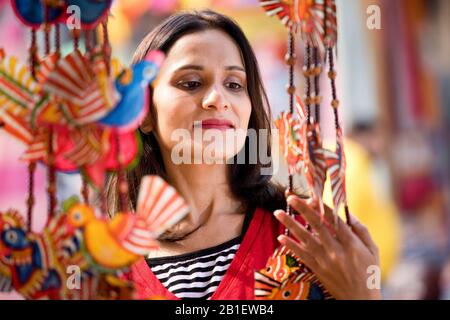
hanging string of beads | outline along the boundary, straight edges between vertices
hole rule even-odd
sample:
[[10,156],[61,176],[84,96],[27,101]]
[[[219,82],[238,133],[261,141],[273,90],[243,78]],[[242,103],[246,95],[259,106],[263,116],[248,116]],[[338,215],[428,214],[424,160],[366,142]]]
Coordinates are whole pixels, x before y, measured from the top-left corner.
[[[291,27],[289,31],[288,42],[288,52],[285,58],[286,63],[289,68],[289,80],[287,88],[287,92],[289,96],[289,111],[292,116],[294,113],[294,105],[295,93],[296,89],[294,81],[294,69],[296,60],[295,49],[295,44],[294,33]],[[289,172],[288,183],[288,194],[293,193],[293,175]],[[293,211],[291,207],[287,204],[286,212],[290,215],[293,215]],[[285,234],[289,236],[289,230],[285,227]]]
[[313,47],[313,63],[314,67],[312,73],[314,77],[314,97],[315,113],[314,122],[318,124],[320,123],[320,106],[321,102],[320,89],[320,76],[322,72],[322,69],[320,63],[319,50],[317,46]]
[[311,106],[312,102],[311,91],[311,77],[312,73],[311,66],[311,46],[308,41],[305,47],[305,63],[303,72],[305,79],[305,97],[304,102],[305,100],[306,112],[308,126],[311,122]]

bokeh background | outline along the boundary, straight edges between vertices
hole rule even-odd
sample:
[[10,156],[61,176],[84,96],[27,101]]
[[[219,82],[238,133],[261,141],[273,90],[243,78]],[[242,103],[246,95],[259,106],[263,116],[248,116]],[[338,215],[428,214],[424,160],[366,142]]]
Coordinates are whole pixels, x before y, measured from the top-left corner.
[[[338,69],[338,89],[341,102],[341,114],[346,137],[347,167],[347,185],[350,209],[370,230],[381,251],[383,290],[385,299],[450,299],[450,25],[450,0],[337,0],[339,25]],[[152,28],[170,14],[179,10],[209,8],[231,16],[241,25],[256,51],[274,116],[289,106],[285,88],[288,78],[284,57],[286,50],[287,32],[276,19],[267,17],[259,7],[257,0],[115,0],[109,26],[110,37],[114,55],[127,65],[139,42]],[[14,207],[24,212],[27,186],[26,165],[18,160],[25,148],[0,130],[0,209]],[[29,44],[29,31],[18,22],[7,0],[0,0],[0,45],[8,55],[15,55],[25,63]],[[40,166],[36,176],[36,193],[37,201],[33,228],[38,231],[43,227],[46,217],[45,170]],[[59,200],[80,191],[79,176],[58,175]],[[324,103],[321,118],[325,140],[333,144],[332,112]],[[381,28],[372,30],[366,25],[370,15],[367,10],[372,4],[381,8]],[[303,87],[301,72],[303,47],[298,42],[297,86],[302,93]],[[280,162],[281,169],[276,173],[276,180],[287,183],[286,170]],[[322,84],[324,101],[330,101],[327,82],[325,78]],[[66,34],[63,50],[69,51],[72,45]],[[0,298],[17,298],[17,296],[2,294]]]

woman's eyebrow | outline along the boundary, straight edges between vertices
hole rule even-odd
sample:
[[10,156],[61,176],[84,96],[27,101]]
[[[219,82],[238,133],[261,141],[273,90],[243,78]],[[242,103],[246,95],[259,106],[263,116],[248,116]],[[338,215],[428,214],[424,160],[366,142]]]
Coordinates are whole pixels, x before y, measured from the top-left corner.
[[188,64],[183,66],[182,66],[176,69],[175,72],[185,70],[200,70],[198,71],[204,70],[204,67],[199,65]]
[[240,71],[245,73],[246,72],[245,69],[239,66],[227,66],[225,69],[225,70],[230,71]]
[[[200,71],[204,70],[204,67],[200,65],[188,64],[187,64],[176,69],[175,72],[185,70],[195,70]],[[225,67],[225,70],[230,71],[240,71],[245,73],[246,72],[244,68],[236,65],[237,66],[229,66]]]

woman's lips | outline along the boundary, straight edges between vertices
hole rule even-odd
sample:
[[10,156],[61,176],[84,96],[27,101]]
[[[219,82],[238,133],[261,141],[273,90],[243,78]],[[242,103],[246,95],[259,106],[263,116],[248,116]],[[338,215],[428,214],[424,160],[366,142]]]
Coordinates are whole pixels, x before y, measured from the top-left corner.
[[222,119],[208,119],[200,121],[199,121],[201,129],[212,129],[223,130],[234,129],[234,126],[231,121]]

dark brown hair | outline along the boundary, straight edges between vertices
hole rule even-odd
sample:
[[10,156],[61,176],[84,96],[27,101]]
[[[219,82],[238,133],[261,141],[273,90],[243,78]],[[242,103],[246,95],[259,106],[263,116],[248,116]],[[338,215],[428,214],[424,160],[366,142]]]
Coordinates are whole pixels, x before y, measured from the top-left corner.
[[[160,50],[167,54],[176,41],[185,35],[212,29],[223,31],[231,37],[239,48],[243,59],[247,77],[247,86],[252,108],[249,124],[249,129],[255,129],[257,133],[261,129],[266,129],[269,155],[270,158],[271,114],[267,97],[263,87],[256,57],[246,37],[238,25],[230,18],[210,10],[191,12],[182,12],[171,16],[159,25],[148,34],[138,47],[133,58],[134,63],[142,60],[151,50]],[[237,164],[236,157],[233,164],[228,164],[228,178],[232,194],[243,203],[247,211],[252,210],[258,207],[271,211],[286,207],[283,188],[272,183],[270,175],[261,175],[261,168],[270,167],[271,163],[264,165],[258,159],[256,164],[249,164],[247,153],[245,164]],[[165,171],[159,146],[153,133],[146,134],[139,130],[142,141],[143,149],[142,155],[138,165],[126,173],[129,186],[129,194],[131,205],[135,209],[141,178],[146,175],[156,174],[166,179]],[[114,212],[117,207],[117,178],[114,174],[109,177],[107,186],[108,212]],[[149,116],[154,128],[156,123],[156,114],[150,104],[150,111]],[[249,141],[248,136],[243,150],[249,150]],[[151,96],[153,90],[149,88]]]

